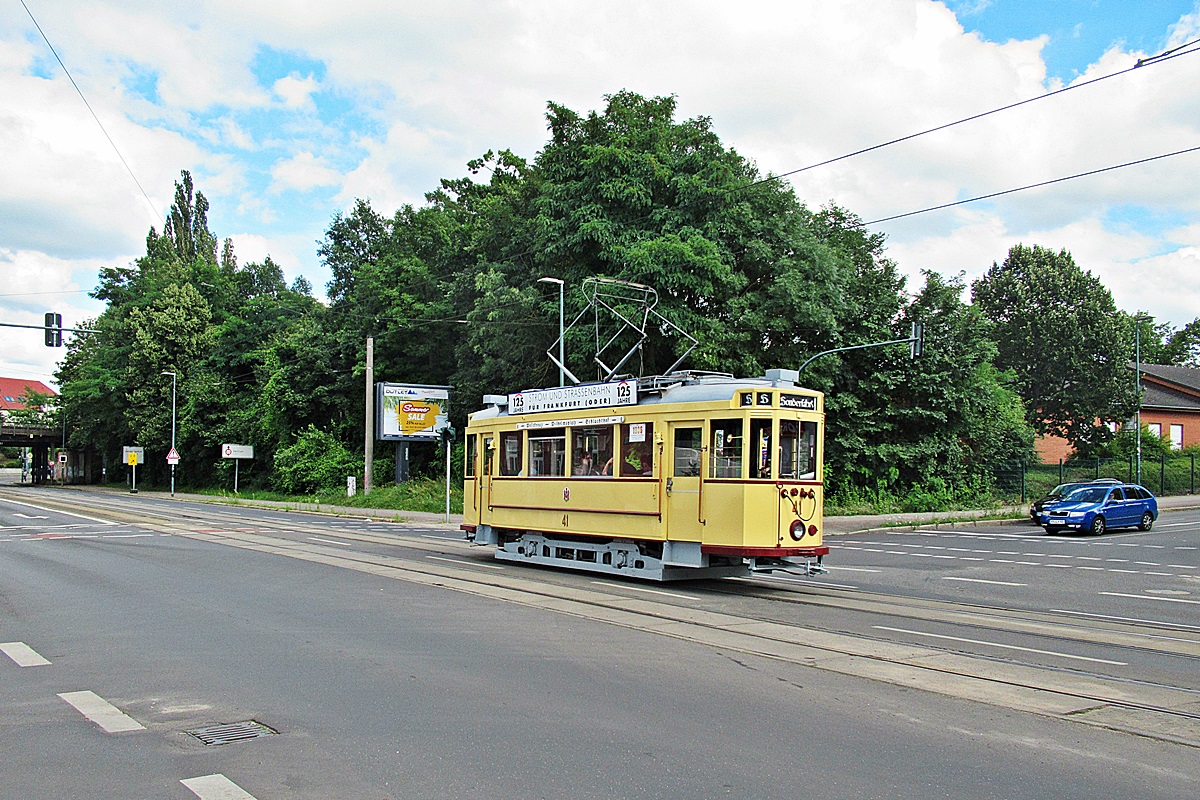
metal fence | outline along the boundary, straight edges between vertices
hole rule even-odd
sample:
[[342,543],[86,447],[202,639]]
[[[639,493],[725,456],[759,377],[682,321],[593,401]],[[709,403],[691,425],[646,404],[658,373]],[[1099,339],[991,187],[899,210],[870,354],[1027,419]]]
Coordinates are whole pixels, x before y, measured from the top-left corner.
[[1195,494],[1197,482],[1196,457],[1193,453],[1141,458],[1141,481],[1138,480],[1136,458],[1132,456],[1127,459],[1081,459],[1061,460],[1056,464],[1045,464],[1022,461],[1005,462],[994,469],[996,485],[1001,492],[1012,497],[1020,496],[1022,503],[1041,497],[1057,485],[1070,482],[1084,482],[1102,478],[1111,478],[1131,483],[1138,483],[1157,495],[1174,495]]

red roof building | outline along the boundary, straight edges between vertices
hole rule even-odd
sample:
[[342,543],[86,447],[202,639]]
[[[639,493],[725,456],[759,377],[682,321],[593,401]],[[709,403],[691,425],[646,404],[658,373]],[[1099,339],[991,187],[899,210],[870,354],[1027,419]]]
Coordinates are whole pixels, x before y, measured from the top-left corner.
[[26,405],[21,399],[26,390],[30,389],[39,393],[57,396],[55,391],[41,382],[36,380],[0,377],[0,411],[24,409]]
[[[1157,436],[1169,438],[1172,450],[1200,444],[1200,369],[1189,367],[1140,364],[1142,396],[1141,409],[1141,423]],[[1075,451],[1065,439],[1048,436],[1039,438],[1034,445],[1043,463],[1052,463],[1069,458]],[[1127,424],[1132,427],[1132,417]]]

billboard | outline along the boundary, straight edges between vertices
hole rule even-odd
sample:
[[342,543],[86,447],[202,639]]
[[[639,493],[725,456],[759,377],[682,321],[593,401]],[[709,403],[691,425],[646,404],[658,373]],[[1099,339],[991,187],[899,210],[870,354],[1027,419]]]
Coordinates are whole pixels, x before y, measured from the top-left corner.
[[449,387],[437,386],[378,383],[376,387],[376,438],[385,441],[434,441],[439,438],[442,430],[448,426]]

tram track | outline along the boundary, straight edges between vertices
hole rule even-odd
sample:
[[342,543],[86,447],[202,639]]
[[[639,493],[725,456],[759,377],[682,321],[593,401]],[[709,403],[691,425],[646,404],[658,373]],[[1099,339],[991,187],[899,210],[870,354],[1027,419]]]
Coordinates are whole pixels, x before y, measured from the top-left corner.
[[[203,510],[138,502],[136,510],[122,499],[87,495],[87,512],[187,538],[284,556],[472,594],[491,601],[512,602],[730,650],[1088,724],[1200,747],[1200,698],[1192,688],[1130,682],[1117,678],[1048,668],[821,627],[780,618],[764,619],[741,613],[700,608],[658,598],[630,597],[617,590],[578,586],[556,572],[523,570],[483,571],[478,565],[405,557],[400,550],[471,557],[460,544],[350,530],[331,531],[302,517],[249,519],[219,507]],[[830,589],[760,586],[740,581],[738,590],[710,581],[688,588],[708,596],[727,594],[793,604],[816,605],[928,620],[932,612],[979,626],[1009,624],[1040,636],[1061,635],[1083,642],[1089,630],[1102,636],[1110,647],[1134,647],[1140,633],[1121,623],[1099,627],[1065,622],[1057,615],[987,607],[961,608],[961,604]],[[384,546],[393,552],[371,553],[291,538],[317,532],[366,545]],[[78,512],[81,504],[74,498],[38,496],[43,505]],[[1190,659],[1200,654],[1200,643],[1191,638],[1178,642]],[[1152,639],[1154,653],[1170,653],[1168,643]]]

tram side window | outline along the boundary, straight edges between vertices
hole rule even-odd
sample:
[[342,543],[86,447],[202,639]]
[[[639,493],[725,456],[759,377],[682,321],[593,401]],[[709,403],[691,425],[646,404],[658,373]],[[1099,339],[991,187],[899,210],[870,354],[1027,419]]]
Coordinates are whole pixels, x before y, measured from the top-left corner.
[[701,428],[675,428],[673,442],[673,463],[672,476],[677,477],[698,477],[700,473],[700,460],[702,432]]
[[500,475],[505,476],[516,476],[521,474],[522,469],[521,432],[517,431],[500,432]]
[[611,476],[613,457],[613,428],[609,426],[581,427],[572,429],[572,476]]
[[812,480],[816,478],[816,446],[817,422],[802,422],[795,420],[780,420],[780,478],[788,479]]
[[750,442],[751,472],[751,478],[769,479],[771,475],[772,446],[772,419],[752,419],[751,424]]
[[714,420],[711,424],[711,443],[710,478],[742,478],[743,424],[742,419],[728,419],[726,420]]
[[566,453],[565,428],[550,428],[531,431],[529,438],[529,476],[546,476],[557,477],[565,475]]
[[622,477],[640,477],[653,475],[653,423],[622,423],[621,430],[620,468],[619,473]]
[[475,477],[476,473],[477,443],[477,436],[474,434],[470,434],[465,437],[465,477]]

